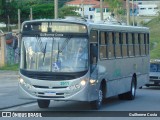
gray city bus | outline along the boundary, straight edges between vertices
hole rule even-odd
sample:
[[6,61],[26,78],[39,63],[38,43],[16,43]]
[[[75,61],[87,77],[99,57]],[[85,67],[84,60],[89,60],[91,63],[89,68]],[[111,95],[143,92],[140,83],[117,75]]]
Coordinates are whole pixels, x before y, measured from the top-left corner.
[[149,80],[149,29],[144,27],[138,27],[118,25],[113,25],[105,23],[91,23],[80,20],[69,20],[65,19],[55,20],[43,20],[38,20],[26,21],[22,24],[21,37],[21,49],[19,87],[19,93],[21,98],[28,99],[36,99],[40,108],[49,108],[50,100],[61,101],[88,101],[93,109],[100,109],[103,99],[113,96],[118,95],[120,99],[124,99],[133,100],[135,97],[136,89],[146,84]]

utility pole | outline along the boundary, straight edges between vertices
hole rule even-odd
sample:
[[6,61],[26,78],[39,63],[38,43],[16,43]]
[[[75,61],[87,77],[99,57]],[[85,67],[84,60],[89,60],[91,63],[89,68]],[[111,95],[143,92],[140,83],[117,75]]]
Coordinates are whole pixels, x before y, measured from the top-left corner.
[[18,9],[18,33],[20,33],[21,25],[21,23],[20,20],[21,22],[20,17],[20,9]]
[[83,4],[84,0],[81,0],[81,4],[82,14],[83,19],[84,17],[84,2]]
[[132,0],[132,16],[133,26],[135,26],[135,22],[134,11],[134,0]]
[[10,16],[9,15],[7,16],[8,22],[7,26],[8,28],[8,33],[10,30]]
[[54,7],[55,19],[59,18],[58,17],[58,0],[54,0]]
[[129,0],[126,0],[126,4],[127,14],[127,25],[131,24],[130,23],[130,7]]
[[100,0],[100,20],[103,21],[103,0]]
[[0,58],[1,56],[0,67],[5,66],[6,62],[6,43],[5,36],[3,34],[1,37],[0,35],[1,48],[1,54]]
[[[18,34],[20,34],[21,26],[21,20],[20,17],[21,19],[20,14],[20,9],[18,9]],[[20,49],[20,42],[21,42],[19,38],[18,40],[18,46]]]
[[32,8],[30,8],[30,20],[34,19],[33,18]]

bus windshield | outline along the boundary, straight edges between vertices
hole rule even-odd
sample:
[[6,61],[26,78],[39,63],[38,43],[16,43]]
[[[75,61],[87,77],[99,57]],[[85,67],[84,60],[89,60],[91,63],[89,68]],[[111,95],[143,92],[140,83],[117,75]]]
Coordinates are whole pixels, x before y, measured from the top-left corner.
[[26,36],[22,38],[22,55],[23,63],[21,63],[21,69],[29,70],[30,71],[34,71],[63,72],[77,72],[84,71],[88,69],[88,39],[84,37],[26,37]]

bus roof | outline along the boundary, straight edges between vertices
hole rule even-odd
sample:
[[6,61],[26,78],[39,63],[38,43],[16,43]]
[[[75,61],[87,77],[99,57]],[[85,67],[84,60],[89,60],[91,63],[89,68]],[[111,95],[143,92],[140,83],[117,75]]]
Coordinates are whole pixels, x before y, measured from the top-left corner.
[[136,26],[120,25],[108,23],[100,23],[88,22],[84,19],[38,19],[36,20],[24,21],[23,24],[30,22],[46,22],[44,21],[53,22],[51,21],[56,22],[63,22],[74,23],[83,24],[89,27],[89,29],[95,29],[102,30],[106,30],[106,29],[110,31],[114,31],[115,30],[123,32],[127,31],[128,33],[128,31],[133,32],[149,32],[149,28],[146,27]]

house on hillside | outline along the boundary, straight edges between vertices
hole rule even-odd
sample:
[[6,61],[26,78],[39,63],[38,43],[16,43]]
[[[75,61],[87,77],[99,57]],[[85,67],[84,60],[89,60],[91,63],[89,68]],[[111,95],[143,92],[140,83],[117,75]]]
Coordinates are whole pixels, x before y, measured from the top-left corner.
[[155,5],[151,4],[153,5],[138,5],[139,9],[138,12],[139,10],[139,14],[137,15],[142,16],[157,16],[158,14],[158,10],[159,12],[158,7],[159,6]]
[[[66,5],[71,6],[75,6],[79,8],[75,11],[82,15],[83,16],[88,20],[95,21],[93,22],[98,21],[100,21],[100,1],[96,0],[72,0],[74,1],[67,2]],[[111,14],[108,9],[108,5],[105,3],[103,3],[103,13],[104,19],[107,18]]]
[[[160,0],[136,0],[135,2],[134,0],[134,5],[135,3],[138,9],[138,14],[136,15],[141,16],[154,16],[158,15],[158,11],[160,11]],[[129,2],[132,3],[132,1]]]

